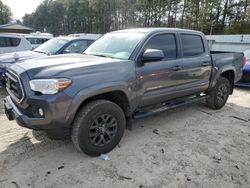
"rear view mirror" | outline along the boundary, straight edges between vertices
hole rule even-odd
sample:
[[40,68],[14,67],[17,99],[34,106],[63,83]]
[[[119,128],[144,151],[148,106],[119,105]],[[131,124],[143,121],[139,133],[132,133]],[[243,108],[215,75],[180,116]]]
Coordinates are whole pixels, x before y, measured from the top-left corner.
[[148,49],[143,53],[142,60],[143,62],[154,61],[162,60],[164,58],[164,54],[162,50],[154,49]]

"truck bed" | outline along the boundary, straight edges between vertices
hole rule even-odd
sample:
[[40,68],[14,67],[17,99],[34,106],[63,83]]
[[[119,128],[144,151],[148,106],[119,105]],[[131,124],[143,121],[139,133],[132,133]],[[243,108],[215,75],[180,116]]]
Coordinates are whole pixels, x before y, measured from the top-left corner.
[[225,63],[232,60],[236,60],[233,62],[240,64],[242,63],[242,59],[243,53],[233,52],[217,51],[210,51],[210,53],[212,57],[213,61],[217,62],[221,62],[221,63],[225,62]]
[[210,52],[214,66],[219,68],[228,66],[229,65],[233,65],[235,68],[235,82],[236,82],[241,79],[242,75],[242,74],[243,67],[242,58],[244,55],[243,53],[234,52],[216,51],[210,51]]

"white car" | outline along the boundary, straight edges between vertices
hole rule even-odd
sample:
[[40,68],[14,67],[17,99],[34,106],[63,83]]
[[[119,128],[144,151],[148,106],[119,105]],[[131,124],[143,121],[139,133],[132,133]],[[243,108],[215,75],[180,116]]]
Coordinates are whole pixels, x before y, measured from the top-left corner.
[[23,51],[27,50],[31,50],[32,48],[31,43],[24,37],[20,35],[16,34],[1,33],[0,36],[0,54],[12,52]]
[[35,49],[36,48],[45,42],[46,42],[54,37],[53,36],[53,35],[49,33],[45,33],[35,32],[37,33],[32,33],[28,35],[25,35],[25,38],[31,43],[32,47],[32,49]]

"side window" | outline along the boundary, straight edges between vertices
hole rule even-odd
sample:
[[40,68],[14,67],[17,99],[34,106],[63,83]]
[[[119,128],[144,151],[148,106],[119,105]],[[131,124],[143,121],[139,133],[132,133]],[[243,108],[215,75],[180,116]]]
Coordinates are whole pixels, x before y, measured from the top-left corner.
[[34,38],[25,38],[32,44],[36,44],[36,40],[35,42]]
[[36,40],[36,44],[41,45],[43,42],[44,41],[40,38],[37,38]]
[[64,51],[64,52],[69,53],[82,53],[88,46],[88,41],[77,41],[75,42],[74,42],[67,47]]
[[11,46],[14,47],[18,46],[20,44],[21,40],[20,38],[9,38],[11,43]]
[[36,45],[41,45],[43,43],[43,39],[41,38],[26,38],[31,44]]
[[204,53],[205,51],[203,41],[201,37],[202,36],[197,35],[185,34],[181,34],[181,39],[183,55],[184,57],[188,57],[200,55]]
[[5,37],[0,37],[0,47],[6,47]]
[[7,47],[12,47],[11,40],[13,38],[5,37],[6,48]]
[[164,51],[165,59],[176,59],[177,57],[177,48],[176,44],[175,35],[173,34],[160,34],[162,35],[153,36],[155,37],[151,38],[145,48],[145,50],[148,49],[156,49]]
[[21,41],[21,40],[20,38],[6,37],[0,37],[0,47],[15,47],[19,45]]
[[15,47],[19,45],[21,40],[20,38],[6,37],[0,37],[0,47]]

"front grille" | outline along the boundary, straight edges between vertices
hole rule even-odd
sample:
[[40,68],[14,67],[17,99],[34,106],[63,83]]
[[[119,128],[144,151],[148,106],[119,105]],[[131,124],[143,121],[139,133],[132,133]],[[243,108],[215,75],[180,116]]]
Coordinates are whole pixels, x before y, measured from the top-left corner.
[[21,83],[20,84],[20,79],[14,74],[9,71],[7,71],[6,74],[6,88],[8,92],[11,96],[12,97],[16,98],[16,99],[18,102],[22,100],[24,97],[24,95]]

